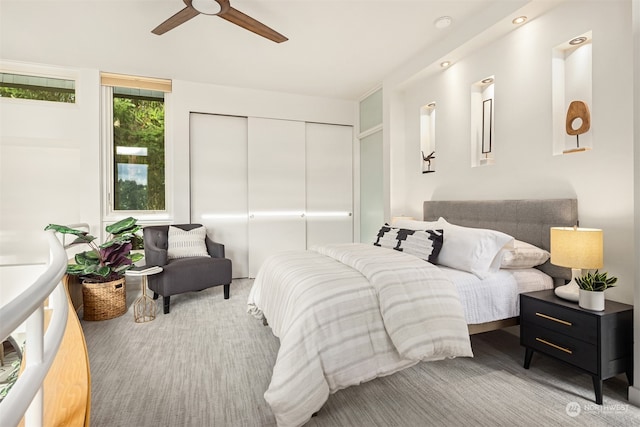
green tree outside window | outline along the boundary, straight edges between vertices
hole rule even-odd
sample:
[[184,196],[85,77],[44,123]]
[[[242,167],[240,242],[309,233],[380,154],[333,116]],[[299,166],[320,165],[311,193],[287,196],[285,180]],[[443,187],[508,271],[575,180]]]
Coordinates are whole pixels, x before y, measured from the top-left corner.
[[154,97],[118,94],[114,87],[113,108],[114,166],[114,210],[143,210],[154,211],[165,210],[165,160],[164,127],[164,101],[162,93],[159,98]]

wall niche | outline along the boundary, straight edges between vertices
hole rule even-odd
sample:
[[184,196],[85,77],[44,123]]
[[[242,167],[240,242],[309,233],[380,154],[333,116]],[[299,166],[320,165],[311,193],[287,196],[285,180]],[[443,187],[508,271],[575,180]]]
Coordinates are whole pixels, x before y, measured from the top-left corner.
[[564,42],[552,49],[552,103],[553,125],[553,155],[559,155],[583,152],[593,149],[593,139],[591,127],[592,95],[592,32],[589,31]]
[[494,131],[495,127],[494,123],[495,99],[495,76],[489,76],[471,84],[471,167],[491,165],[495,163],[494,153],[495,145]]
[[436,102],[431,102],[420,108],[420,144],[421,152],[420,159],[421,169],[423,174],[435,172],[436,168],[435,161],[435,154],[436,146],[435,142]]

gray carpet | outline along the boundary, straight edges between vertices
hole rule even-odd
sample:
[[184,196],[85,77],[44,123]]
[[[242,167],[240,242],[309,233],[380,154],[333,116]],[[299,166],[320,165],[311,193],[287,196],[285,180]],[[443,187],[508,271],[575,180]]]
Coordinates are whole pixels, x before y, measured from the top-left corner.
[[[223,300],[222,287],[172,297],[171,314],[163,315],[159,300],[157,319],[140,325],[134,322],[131,304],[140,292],[137,284],[128,284],[129,311],[121,317],[99,322],[82,321],[89,353],[92,378],[92,402],[91,423],[92,427],[199,426],[275,426],[274,417],[263,398],[277,353],[278,341],[262,323],[246,314],[246,301],[252,280],[235,280],[231,287],[231,299]],[[627,383],[623,376],[604,381],[604,406],[594,405],[591,377],[564,364],[535,354],[530,371],[522,368],[523,350],[516,335],[505,331],[496,331],[472,337],[475,358],[422,363],[399,373],[340,391],[331,396],[319,414],[306,425],[311,426],[625,426],[640,425],[640,409],[627,403]],[[580,412],[577,416],[568,416],[566,409],[573,401]]]

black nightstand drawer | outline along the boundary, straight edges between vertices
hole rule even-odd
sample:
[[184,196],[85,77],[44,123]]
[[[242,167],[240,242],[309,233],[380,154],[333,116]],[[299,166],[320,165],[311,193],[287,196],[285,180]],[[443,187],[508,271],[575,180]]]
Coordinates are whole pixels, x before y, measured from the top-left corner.
[[564,334],[533,324],[527,324],[521,331],[521,341],[523,345],[532,349],[549,355],[569,363],[592,373],[597,373],[597,359],[598,355],[597,346]]
[[520,295],[521,321],[520,333],[521,343],[526,348],[523,367],[529,370],[533,354],[537,352],[559,359],[592,375],[596,404],[602,404],[603,400],[602,385],[603,381],[625,371],[629,384],[632,384],[633,372],[633,306],[606,300],[604,311],[591,311],[580,308],[577,303],[558,298],[552,290],[525,293]]
[[528,323],[541,326],[549,330],[564,334],[591,344],[597,344],[598,338],[598,319],[591,315],[577,310],[573,310],[562,306],[537,299],[527,297],[522,294],[521,305],[521,323]]

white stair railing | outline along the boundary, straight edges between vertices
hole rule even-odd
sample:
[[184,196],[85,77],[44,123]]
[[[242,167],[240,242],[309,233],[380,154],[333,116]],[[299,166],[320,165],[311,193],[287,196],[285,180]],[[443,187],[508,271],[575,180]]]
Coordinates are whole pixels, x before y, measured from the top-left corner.
[[[66,270],[67,258],[65,250],[53,231],[46,231],[50,250],[49,264],[44,272],[35,282],[19,295],[0,309],[0,337],[3,341],[17,328],[26,321],[25,369],[4,399],[0,404],[0,425],[10,427],[18,426],[24,415],[25,427],[41,427],[43,423],[43,383],[57,353],[66,328],[68,313],[68,303],[62,279]],[[44,332],[44,302],[49,297],[49,306],[52,310],[52,315],[45,335]]]

